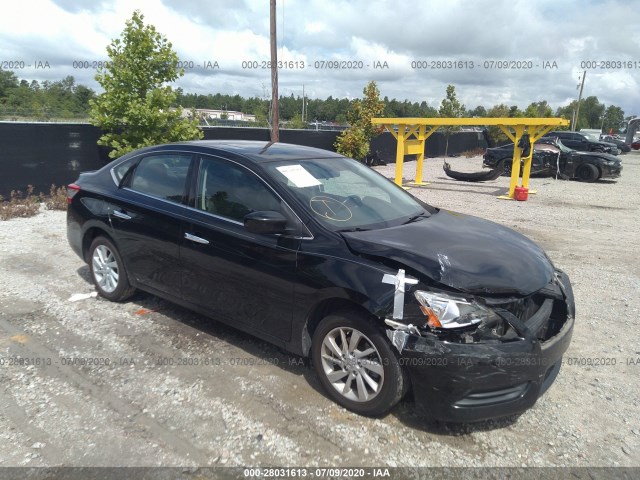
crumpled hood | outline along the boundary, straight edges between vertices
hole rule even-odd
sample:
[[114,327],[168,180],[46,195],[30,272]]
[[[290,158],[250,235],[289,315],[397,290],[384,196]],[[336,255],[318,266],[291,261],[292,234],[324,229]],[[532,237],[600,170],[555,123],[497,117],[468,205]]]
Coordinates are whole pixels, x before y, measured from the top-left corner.
[[360,254],[388,258],[419,272],[435,281],[462,291],[475,294],[507,294],[528,295],[546,286],[552,278],[554,267],[542,249],[526,237],[510,229],[489,221],[472,216],[441,210],[429,218],[421,219],[409,224],[380,230],[342,233],[350,248]]

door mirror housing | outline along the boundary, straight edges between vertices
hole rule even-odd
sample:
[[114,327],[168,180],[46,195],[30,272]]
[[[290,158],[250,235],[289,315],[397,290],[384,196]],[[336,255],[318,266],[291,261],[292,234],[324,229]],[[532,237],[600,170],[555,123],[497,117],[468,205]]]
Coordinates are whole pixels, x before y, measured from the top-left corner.
[[287,222],[286,217],[280,213],[275,211],[256,211],[248,214],[244,217],[244,226],[249,232],[257,234],[280,234],[285,233]]

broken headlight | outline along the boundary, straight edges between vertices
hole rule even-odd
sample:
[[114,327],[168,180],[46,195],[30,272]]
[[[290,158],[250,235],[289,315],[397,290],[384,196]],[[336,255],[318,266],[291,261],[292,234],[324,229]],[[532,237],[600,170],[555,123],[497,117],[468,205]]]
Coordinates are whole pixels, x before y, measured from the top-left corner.
[[420,305],[420,309],[427,318],[427,325],[431,327],[448,329],[466,327],[497,318],[497,315],[491,310],[473,301],[440,292],[431,292],[418,290],[414,294]]

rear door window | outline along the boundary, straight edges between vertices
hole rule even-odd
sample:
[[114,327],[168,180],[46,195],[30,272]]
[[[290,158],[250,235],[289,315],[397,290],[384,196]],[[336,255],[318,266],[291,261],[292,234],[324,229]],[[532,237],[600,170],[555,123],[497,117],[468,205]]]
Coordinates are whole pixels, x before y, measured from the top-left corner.
[[179,203],[183,202],[185,195],[185,187],[192,156],[189,154],[164,154],[160,155],[150,155],[141,159],[133,173],[130,183],[130,188],[136,191],[174,202]]

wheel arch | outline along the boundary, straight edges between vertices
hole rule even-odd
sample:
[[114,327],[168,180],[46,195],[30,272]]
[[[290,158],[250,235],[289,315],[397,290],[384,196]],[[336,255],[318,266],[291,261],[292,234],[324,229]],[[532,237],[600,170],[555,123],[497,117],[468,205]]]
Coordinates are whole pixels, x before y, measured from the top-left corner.
[[89,249],[94,239],[100,236],[104,236],[111,242],[115,245],[113,237],[103,228],[99,226],[92,226],[84,232],[82,240],[82,254],[85,261],[87,264],[89,261]]
[[339,312],[346,313],[352,312],[356,314],[359,314],[375,323],[378,318],[363,306],[352,300],[342,298],[334,297],[322,300],[315,305],[307,316],[304,326],[302,329],[300,342],[301,354],[307,358],[310,354],[312,339],[315,331],[320,322],[326,317],[331,314],[335,314]]

